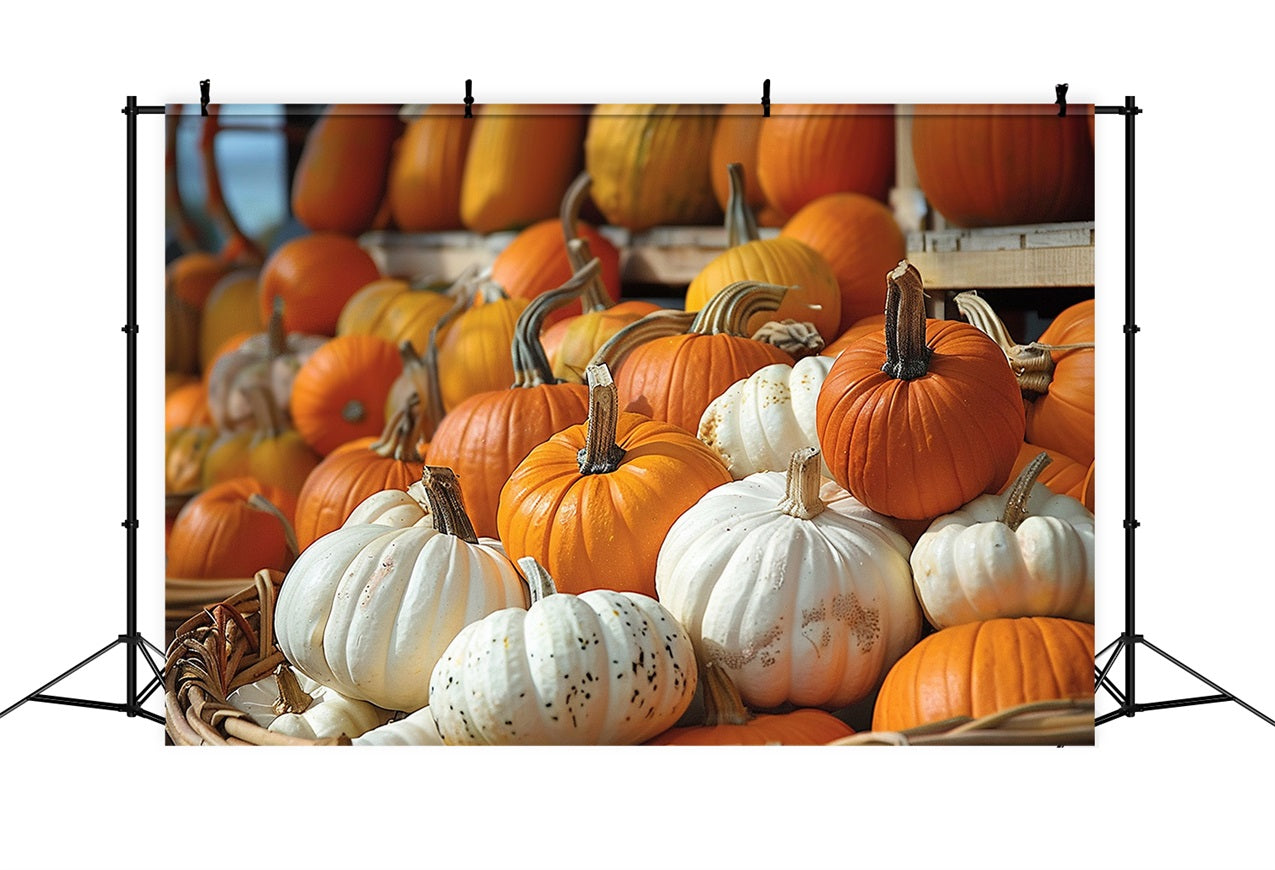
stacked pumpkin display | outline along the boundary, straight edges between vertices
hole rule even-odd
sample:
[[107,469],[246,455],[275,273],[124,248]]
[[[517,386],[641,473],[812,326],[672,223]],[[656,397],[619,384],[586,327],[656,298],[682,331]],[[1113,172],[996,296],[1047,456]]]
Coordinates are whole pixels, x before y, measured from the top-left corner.
[[[486,107],[470,120],[447,108],[406,108],[403,120],[376,107],[333,107],[311,130],[293,181],[292,213],[307,230],[248,273],[194,253],[170,267],[167,486],[182,506],[167,545],[173,581],[243,581],[265,568],[282,574],[268,636],[285,660],[275,672],[226,686],[227,713],[283,734],[367,743],[829,743],[857,729],[899,730],[1041,700],[1093,696],[1092,304],[1064,313],[1035,344],[1017,346],[981,298],[958,301],[971,323],[927,318],[923,282],[885,200],[894,174],[894,117],[864,107],[794,107],[765,123],[704,107]],[[725,222],[728,244],[687,286],[677,307],[625,297],[613,238],[580,218],[586,212],[630,233],[665,224]],[[487,269],[431,278],[382,274],[357,237],[384,228],[516,233]],[[931,132],[916,147],[937,149]]]

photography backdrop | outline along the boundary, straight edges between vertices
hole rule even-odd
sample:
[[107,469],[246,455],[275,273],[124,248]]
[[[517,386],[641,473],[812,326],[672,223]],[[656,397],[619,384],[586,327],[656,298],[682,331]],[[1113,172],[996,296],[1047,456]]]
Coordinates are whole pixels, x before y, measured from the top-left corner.
[[[399,742],[397,719],[435,725],[446,743],[578,744],[671,741],[822,743],[860,731],[899,731],[1046,702],[1092,702],[1094,591],[1094,114],[1086,105],[773,105],[620,104],[483,106],[470,118],[455,106],[169,106],[166,386],[167,609],[178,636],[213,635],[175,663],[168,732],[179,743],[207,741],[206,723],[234,730],[250,721],[293,736]],[[527,599],[528,557],[550,574],[560,597]],[[698,727],[745,724],[751,711],[776,715],[773,734]],[[800,731],[792,708],[819,708],[827,730]],[[1092,743],[1091,705],[1087,727],[1039,742]],[[237,596],[262,569],[278,572],[274,582]],[[615,376],[609,392],[587,371],[601,363]]]

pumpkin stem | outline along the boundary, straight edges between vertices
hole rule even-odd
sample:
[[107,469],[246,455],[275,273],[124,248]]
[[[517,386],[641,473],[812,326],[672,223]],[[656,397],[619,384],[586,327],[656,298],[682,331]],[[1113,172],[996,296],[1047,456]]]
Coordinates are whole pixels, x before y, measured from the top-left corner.
[[[598,274],[586,284],[581,295],[582,313],[591,313],[608,310],[613,303],[606,291],[599,268]],[[587,240],[583,238],[569,240],[567,244],[569,258],[574,272],[579,272],[594,258]]]
[[589,389],[589,410],[586,422],[586,438],[585,447],[578,451],[578,463],[581,474],[611,473],[619,467],[626,453],[616,442],[616,430],[619,413],[618,394],[607,365],[591,365],[586,370],[586,377]]
[[1023,521],[1029,516],[1027,505],[1033,488],[1041,472],[1052,460],[1047,452],[1042,451],[1021,471],[1007,495],[1005,509],[1001,520],[1013,531],[1016,531]]
[[885,337],[887,352],[886,364],[881,369],[894,379],[913,380],[926,374],[932,351],[926,343],[926,316],[923,284],[919,271],[904,259],[887,276],[887,287]]
[[244,394],[249,404],[259,437],[270,439],[278,438],[286,429],[274,400],[273,392],[269,387],[262,385],[254,385],[244,390]]
[[1063,345],[1051,345],[1033,342],[1023,346],[1014,342],[1003,322],[987,302],[973,291],[966,291],[956,296],[954,300],[959,312],[973,325],[992,338],[1003,351],[1023,393],[1029,398],[1045,394],[1052,382],[1055,365],[1053,353],[1094,347],[1094,342],[1085,342]]
[[822,479],[819,448],[811,446],[796,450],[791,454],[786,480],[786,495],[778,504],[779,509],[790,516],[805,520],[810,520],[824,511],[827,505],[820,497]]
[[746,327],[754,314],[763,311],[773,311],[779,308],[790,287],[751,281],[739,281],[728,285],[716,293],[697,314],[688,331],[700,334],[724,334],[747,337],[750,333]]
[[279,691],[279,696],[272,708],[276,715],[283,715],[291,713],[304,713],[312,704],[314,699],[302,690],[292,669],[285,662],[278,665],[274,672],[275,681]]
[[417,444],[422,438],[426,415],[420,413],[421,398],[415,393],[410,393],[404,405],[386,424],[379,439],[370,446],[371,450],[382,456],[404,462],[418,462],[422,461]]
[[465,510],[459,481],[453,470],[445,467],[425,466],[422,473],[422,482],[435,527],[439,532],[455,536],[471,544],[478,544],[478,539],[471,522]]
[[619,330],[598,349],[590,360],[588,365],[604,365],[615,368],[634,347],[657,338],[686,334],[698,315],[694,312],[666,309],[652,312],[627,325]]
[[291,523],[285,515],[271,502],[261,494],[253,492],[247,500],[247,504],[250,508],[270,514],[278,520],[284,531],[286,547],[294,559],[300,552],[298,541]]
[[557,594],[556,586],[549,572],[537,562],[534,557],[526,556],[517,560],[518,565],[529,586],[532,606],[550,595]]
[[399,349],[404,371],[419,401],[418,407],[421,412],[421,434],[423,438],[430,438],[438,421],[431,411],[442,402],[438,395],[438,383],[436,354],[418,354],[409,338],[400,343]]
[[795,360],[817,354],[825,348],[825,341],[813,324],[808,322],[799,322],[793,319],[786,319],[782,321],[769,321],[750,337],[754,340],[773,345],[790,354]]
[[704,687],[704,727],[712,727],[726,725],[745,725],[754,717],[746,708],[737,689],[724,668],[719,663],[710,661],[701,668],[701,683]]
[[561,383],[554,375],[540,338],[544,321],[549,312],[563,306],[580,297],[584,289],[600,271],[600,261],[594,258],[559,288],[535,296],[517,319],[511,349],[515,374],[514,388],[520,388]]
[[287,344],[283,321],[284,298],[280,296],[275,296],[272,303],[272,312],[267,325],[267,358],[273,360],[287,353]]
[[728,247],[732,248],[760,239],[754,215],[747,204],[743,165],[739,163],[730,163],[727,167],[729,182],[729,194],[725,217]]

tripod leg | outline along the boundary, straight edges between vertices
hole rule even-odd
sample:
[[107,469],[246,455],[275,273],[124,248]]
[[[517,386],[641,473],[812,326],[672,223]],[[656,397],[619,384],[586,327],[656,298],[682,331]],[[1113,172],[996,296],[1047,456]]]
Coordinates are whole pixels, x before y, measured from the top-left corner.
[[1235,696],[1207,678],[1149,642],[1143,639],[1141,643],[1171,663],[1227,697],[1271,725],[1275,726],[1275,720]]
[[1108,680],[1108,674],[1124,648],[1125,638],[1123,635],[1103,650],[1104,652],[1113,646],[1117,647],[1101,671],[1096,671],[1095,690],[1100,687],[1107,691],[1122,708],[1126,705],[1126,700],[1123,694]]
[[100,657],[124,641],[122,638],[117,638],[99,650],[29,694],[21,700],[11,705],[0,713],[0,719],[27,702],[35,699],[45,691]]

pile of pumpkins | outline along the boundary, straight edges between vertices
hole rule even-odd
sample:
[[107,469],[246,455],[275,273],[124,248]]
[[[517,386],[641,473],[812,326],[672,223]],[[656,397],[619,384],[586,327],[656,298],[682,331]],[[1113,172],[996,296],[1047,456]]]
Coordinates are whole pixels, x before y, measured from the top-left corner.
[[[1093,301],[1067,308],[1036,342],[1020,346],[977,294],[957,298],[967,322],[927,319],[923,283],[884,200],[893,174],[893,116],[850,107],[776,111],[771,119],[682,107],[597,106],[593,111],[413,111],[409,118],[336,106],[311,131],[293,183],[293,213],[309,230],[255,267],[232,256],[188,252],[168,266],[166,489],[178,504],[165,540],[170,578],[248,581],[262,567],[286,572],[275,611],[275,638],[290,666],[228,699],[272,729],[307,736],[345,735],[363,743],[829,743],[860,727],[894,731],[1039,700],[1093,696]],[[724,218],[730,245],[694,278],[678,310],[623,298],[617,249],[581,214],[630,229]],[[489,269],[429,281],[382,275],[355,236],[379,223],[405,229],[520,230]],[[1093,161],[1084,120],[1006,115],[997,136],[1034,124]],[[1014,197],[1014,221],[1077,218],[1086,207],[1044,190]],[[1048,201],[1067,212],[1023,217],[1022,203]],[[756,215],[782,229],[762,239]]]

